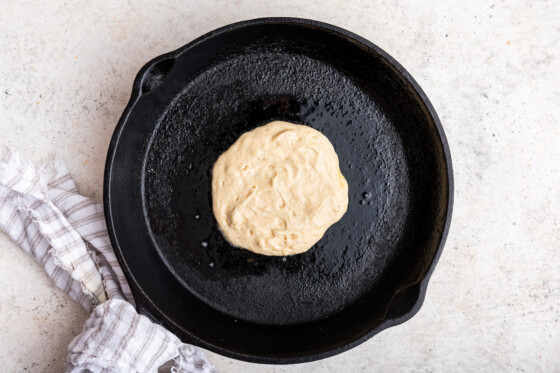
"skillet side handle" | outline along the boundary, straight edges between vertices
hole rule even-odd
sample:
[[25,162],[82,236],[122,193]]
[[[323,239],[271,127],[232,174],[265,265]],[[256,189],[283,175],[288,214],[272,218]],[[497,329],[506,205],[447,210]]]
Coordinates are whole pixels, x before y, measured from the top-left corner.
[[151,91],[163,83],[172,69],[175,63],[176,59],[174,58],[164,58],[164,59],[154,62],[146,70],[143,75],[141,83],[141,88],[140,93],[143,94],[147,93]]
[[399,291],[392,299],[386,315],[386,319],[398,322],[403,322],[417,313],[423,302],[424,298],[424,294],[421,293],[421,288],[420,284],[413,284]]

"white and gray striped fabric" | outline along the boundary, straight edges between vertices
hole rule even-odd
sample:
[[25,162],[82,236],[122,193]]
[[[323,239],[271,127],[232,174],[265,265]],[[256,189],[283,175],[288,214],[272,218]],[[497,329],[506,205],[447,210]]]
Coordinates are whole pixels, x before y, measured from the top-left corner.
[[136,313],[131,292],[113,251],[107,233],[102,206],[79,194],[77,188],[64,163],[58,159],[37,167],[20,155],[0,146],[0,228],[5,232],[23,249],[42,265],[55,284],[89,311],[93,310],[82,331],[69,345],[68,366],[67,372],[156,372],[161,365],[171,360],[171,372],[216,372],[198,349],[185,345],[174,335],[145,317]]

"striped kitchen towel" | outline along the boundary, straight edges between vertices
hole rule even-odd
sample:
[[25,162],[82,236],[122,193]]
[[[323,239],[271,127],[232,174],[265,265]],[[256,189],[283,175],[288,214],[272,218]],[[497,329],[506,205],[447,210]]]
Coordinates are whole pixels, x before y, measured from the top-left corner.
[[106,228],[102,206],[79,194],[77,188],[64,163],[57,159],[37,167],[20,155],[0,146],[0,228],[5,232],[23,249],[42,265],[55,284],[89,311],[93,310],[82,331],[69,345],[68,372],[156,372],[161,365],[170,361],[171,372],[216,372],[198,349],[185,345],[174,335],[135,311],[133,298],[129,287],[112,249]]

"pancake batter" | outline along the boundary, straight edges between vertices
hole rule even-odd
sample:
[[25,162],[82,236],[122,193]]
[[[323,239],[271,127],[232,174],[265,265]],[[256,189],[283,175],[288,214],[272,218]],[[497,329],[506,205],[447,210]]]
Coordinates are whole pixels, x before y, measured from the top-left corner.
[[343,217],[348,207],[348,185],[340,170],[338,157],[330,141],[320,132],[307,126],[278,121],[274,121],[244,134],[225,152],[219,157],[213,168],[212,193],[214,215],[224,236],[234,245],[265,255],[291,255],[305,252],[321,239],[327,229]]

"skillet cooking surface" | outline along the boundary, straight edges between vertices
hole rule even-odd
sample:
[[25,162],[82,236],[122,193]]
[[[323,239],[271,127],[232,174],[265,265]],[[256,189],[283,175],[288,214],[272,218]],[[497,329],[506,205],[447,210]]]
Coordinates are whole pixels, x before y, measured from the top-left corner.
[[[183,339],[230,356],[253,361],[285,363],[316,359],[348,348],[385,327],[404,321],[420,307],[427,280],[441,249],[450,213],[450,163],[442,130],[427,99],[403,69],[377,48],[360,43],[342,30],[308,21],[273,19],[228,26],[149,63],[138,75],[132,99],[114,135],[108,159],[105,198],[110,234],[134,290],[140,309],[177,332]],[[276,119],[313,126],[329,138],[339,157],[341,170],[349,184],[349,206],[346,214],[309,252],[289,257],[268,257],[230,246],[220,233],[212,213],[211,170],[215,161],[242,133]]]
[[[208,304],[237,318],[263,323],[281,324],[303,322],[326,317],[358,299],[373,288],[389,262],[400,255],[399,242],[407,230],[405,223],[410,213],[408,189],[409,176],[402,143],[383,107],[341,71],[311,57],[282,50],[276,51],[268,44],[253,46],[241,56],[231,56],[196,77],[176,99],[164,116],[148,153],[145,202],[149,221],[161,255],[179,280]],[[211,196],[211,170],[216,159],[243,133],[274,119],[287,120],[308,125],[319,130],[331,140],[341,161],[341,169],[349,184],[349,209],[343,219],[332,227],[320,242],[306,253],[282,258],[264,256],[233,247],[224,239],[213,216]]]

